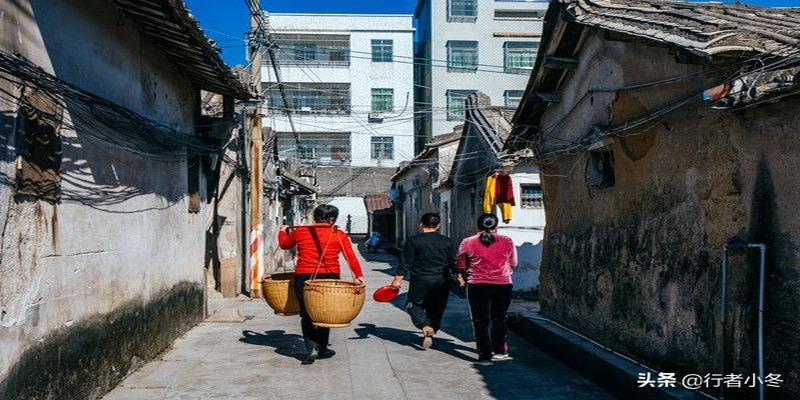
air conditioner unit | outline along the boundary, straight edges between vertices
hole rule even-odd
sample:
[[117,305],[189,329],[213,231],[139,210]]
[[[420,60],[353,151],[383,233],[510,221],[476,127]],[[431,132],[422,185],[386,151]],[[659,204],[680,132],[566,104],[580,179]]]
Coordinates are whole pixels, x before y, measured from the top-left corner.
[[384,114],[382,113],[369,113],[368,116],[368,122],[371,123],[382,123],[384,119]]

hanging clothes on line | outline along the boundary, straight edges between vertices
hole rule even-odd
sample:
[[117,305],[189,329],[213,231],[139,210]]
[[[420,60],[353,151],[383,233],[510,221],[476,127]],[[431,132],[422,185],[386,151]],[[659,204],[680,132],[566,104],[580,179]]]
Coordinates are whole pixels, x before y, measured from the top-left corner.
[[486,214],[494,214],[494,210],[496,195],[496,179],[494,173],[486,178],[484,194],[483,205],[483,212]]
[[512,209],[515,204],[513,185],[511,177],[507,172],[500,171],[494,173],[486,178],[483,206],[484,213],[494,214],[496,205],[500,207],[501,214],[501,218],[506,224],[510,222],[512,218]]
[[502,219],[506,224],[510,223],[512,216],[512,208],[515,204],[513,184],[510,174],[504,171],[501,171],[496,174],[495,179],[496,192],[495,201],[500,207]]

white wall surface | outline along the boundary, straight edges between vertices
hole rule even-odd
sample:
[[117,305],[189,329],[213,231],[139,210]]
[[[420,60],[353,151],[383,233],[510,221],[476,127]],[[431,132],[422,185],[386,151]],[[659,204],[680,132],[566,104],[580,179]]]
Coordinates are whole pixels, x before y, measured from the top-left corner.
[[348,216],[351,216],[350,233],[355,234],[366,234],[368,231],[368,226],[367,211],[362,197],[335,197],[326,204],[336,206],[339,210],[339,217],[336,224],[342,229],[346,231],[348,224]]

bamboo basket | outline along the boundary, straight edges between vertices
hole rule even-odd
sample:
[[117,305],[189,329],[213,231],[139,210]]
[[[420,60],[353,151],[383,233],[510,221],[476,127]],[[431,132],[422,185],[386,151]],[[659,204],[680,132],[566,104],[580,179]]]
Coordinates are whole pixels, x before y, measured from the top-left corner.
[[360,313],[365,301],[365,285],[349,281],[333,279],[316,279],[306,281],[304,288],[304,299],[306,310],[315,326],[327,328],[342,328],[350,326],[353,319]]
[[286,316],[298,314],[300,309],[298,300],[294,290],[294,277],[292,272],[287,273],[278,273],[267,276],[261,281],[262,291],[262,295],[269,306],[274,310],[275,314]]

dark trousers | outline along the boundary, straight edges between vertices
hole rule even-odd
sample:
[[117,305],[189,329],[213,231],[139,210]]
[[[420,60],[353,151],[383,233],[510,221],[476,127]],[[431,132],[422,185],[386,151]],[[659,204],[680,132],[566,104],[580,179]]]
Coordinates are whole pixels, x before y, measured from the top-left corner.
[[[302,333],[306,347],[309,351],[316,346],[320,349],[325,349],[329,343],[330,329],[318,327],[313,324],[304,304],[304,283],[312,277],[309,275],[299,275],[294,277],[294,290],[299,301]],[[329,274],[318,274],[316,279],[339,279],[340,274],[327,273]]]
[[502,354],[507,352],[506,338],[507,328],[507,310],[510,305],[513,285],[473,284],[468,284],[467,292],[477,349],[480,356],[488,356],[493,353]]
[[406,306],[405,305],[406,312],[410,315],[413,325],[419,329],[429,325],[437,332],[441,325],[441,321],[447,304],[449,292],[446,280],[442,277],[435,276],[431,277],[412,277],[410,283]]

